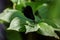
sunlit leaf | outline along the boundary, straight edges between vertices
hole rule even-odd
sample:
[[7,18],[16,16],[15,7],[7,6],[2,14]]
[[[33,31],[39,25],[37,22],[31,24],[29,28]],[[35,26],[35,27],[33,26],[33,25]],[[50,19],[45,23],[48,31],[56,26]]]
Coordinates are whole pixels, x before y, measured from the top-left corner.
[[15,12],[17,10],[11,10],[7,9],[2,13],[0,15],[0,20],[3,20],[7,22],[10,22],[10,18],[14,11]]
[[40,34],[48,36],[51,36],[59,39],[59,38],[55,32],[54,33],[54,28],[46,23],[43,22],[37,25],[41,28],[39,30]]
[[35,24],[35,26],[24,25],[26,26],[26,33],[32,32],[36,32],[38,29],[38,28]]
[[23,18],[21,19],[26,19],[26,18],[22,12],[15,10],[11,9],[7,9],[2,13],[0,15],[0,20],[7,21],[5,22],[10,22],[13,18],[18,17]]
[[36,23],[36,25],[34,25],[34,24],[27,21],[28,25],[25,25],[26,29],[26,33],[32,32],[36,32],[39,28]]
[[26,27],[24,27],[25,21],[24,22],[21,18],[15,17],[11,22],[10,27],[6,30],[12,30],[21,31],[25,30],[24,28],[23,30],[21,29]]

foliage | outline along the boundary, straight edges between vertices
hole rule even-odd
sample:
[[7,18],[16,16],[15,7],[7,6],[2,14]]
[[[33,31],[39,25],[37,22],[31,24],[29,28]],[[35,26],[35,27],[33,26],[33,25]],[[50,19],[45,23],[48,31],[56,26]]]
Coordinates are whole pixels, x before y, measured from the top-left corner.
[[[21,39],[19,38],[19,35],[18,32],[25,32],[25,33],[29,33],[29,32],[36,32],[40,34],[41,34],[46,36],[51,36],[51,37],[54,37],[59,39],[59,36],[54,32],[57,31],[60,32],[60,11],[59,10],[60,10],[60,0],[36,0],[32,2],[31,0],[11,0],[13,2],[13,6],[12,7],[13,7],[13,9],[10,8],[8,8],[4,10],[5,11],[0,14],[0,23],[2,23],[2,22],[5,23],[5,22],[10,23],[8,28],[5,29],[7,29],[7,33],[9,34],[7,35],[9,40],[18,40],[19,39],[22,40],[22,38]],[[23,9],[21,8],[26,7],[28,5],[32,7],[33,10],[33,13],[35,18],[35,22],[33,22],[33,20],[29,19],[27,17],[25,17],[24,13],[22,12]],[[13,32],[10,32],[10,33],[8,31],[14,30]],[[18,36],[15,39],[14,36]],[[39,11],[36,13],[36,11]],[[27,15],[30,14],[28,13]],[[14,33],[15,35],[13,35]],[[40,17],[40,16],[42,16]],[[14,31],[16,31],[14,32]],[[26,11],[27,12],[27,11]],[[17,32],[17,33],[16,33]],[[12,35],[11,34],[12,34]],[[11,38],[12,37],[12,38]],[[18,37],[18,38],[17,38]]]

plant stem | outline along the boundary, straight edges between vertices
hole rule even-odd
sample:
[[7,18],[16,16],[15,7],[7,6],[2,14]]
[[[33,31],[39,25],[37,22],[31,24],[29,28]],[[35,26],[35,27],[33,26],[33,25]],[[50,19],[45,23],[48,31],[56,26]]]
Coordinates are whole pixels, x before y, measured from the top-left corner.
[[13,9],[16,9],[16,3],[13,4]]

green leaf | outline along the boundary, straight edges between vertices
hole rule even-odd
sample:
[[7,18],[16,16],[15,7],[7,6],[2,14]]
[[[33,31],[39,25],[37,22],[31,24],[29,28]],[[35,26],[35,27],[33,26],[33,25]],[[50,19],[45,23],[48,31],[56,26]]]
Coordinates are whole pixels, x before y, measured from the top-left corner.
[[[6,22],[10,23],[11,22],[9,29],[12,30],[21,31],[25,31],[24,23],[25,25],[26,23],[24,22],[29,21],[33,21],[25,17],[23,13],[17,10],[10,9],[6,9],[1,15],[0,13],[0,20],[6,21]],[[18,23],[16,24],[14,26],[14,23]],[[17,18],[16,19],[16,17],[17,17]],[[19,23],[19,21],[20,21],[20,22]],[[22,27],[22,28],[21,29],[21,27]],[[17,28],[17,29],[16,30],[16,28]]]
[[5,22],[10,22],[13,18],[18,17],[19,17],[26,20],[27,19],[21,11],[11,9],[7,9],[2,13],[0,15],[0,20],[7,21]]
[[46,23],[42,22],[37,25],[40,27],[40,28],[38,32],[43,35],[47,36],[51,36],[59,39],[59,38],[55,32],[54,33],[54,28]]
[[53,20],[56,26],[60,29],[60,19],[55,19]]
[[[25,21],[22,21],[25,19],[21,20],[23,19],[16,17],[11,21],[10,26],[7,30],[11,30],[20,31],[21,29],[21,32],[23,27],[24,28],[26,27],[24,27]],[[23,29],[24,31],[25,29]]]
[[38,16],[35,16],[35,20],[38,24],[41,20]]
[[40,9],[36,10],[38,11],[38,16],[42,16],[40,17],[44,19],[47,18],[48,8],[48,4],[45,3],[41,5],[44,5],[38,8]]
[[37,31],[39,28],[36,23],[34,26],[34,24],[27,21],[28,25],[25,25],[26,29],[26,33],[33,32]]
[[[55,31],[60,31],[60,27],[55,24],[51,19],[45,19],[44,22],[48,23],[50,25],[54,28]],[[56,21],[55,20],[55,22],[56,22]]]
[[3,20],[7,22],[10,22],[10,18],[14,11],[15,12],[17,10],[13,10],[7,9],[2,13],[0,15],[0,20]]
[[36,32],[38,29],[38,27],[36,25],[32,27],[33,26],[25,25],[26,29],[26,33],[32,32]]
[[7,39],[10,40],[23,40],[22,36],[19,32],[10,30],[11,31],[5,31],[7,32],[6,36],[7,34]]

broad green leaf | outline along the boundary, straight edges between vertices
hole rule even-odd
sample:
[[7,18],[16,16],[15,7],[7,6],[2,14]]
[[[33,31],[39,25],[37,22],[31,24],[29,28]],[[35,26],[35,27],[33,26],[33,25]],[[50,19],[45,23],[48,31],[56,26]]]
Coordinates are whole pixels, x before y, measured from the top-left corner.
[[41,20],[38,16],[35,16],[35,20],[38,24]]
[[[44,6],[38,9],[38,12],[40,16],[44,19],[44,22],[46,22],[52,26],[54,27],[52,28],[55,28],[59,30],[60,28],[60,21],[59,14],[60,16],[59,11],[59,7],[60,1],[58,0],[59,2],[58,4],[56,0],[54,1],[52,1],[54,2],[46,6]],[[49,10],[48,8],[49,6]]]
[[[50,25],[54,28],[55,31],[60,31],[59,25],[58,27],[51,19],[45,19],[44,22],[48,23]],[[55,20],[55,22],[56,22],[56,21]]]
[[[22,31],[22,27],[23,28],[26,28],[24,26],[26,19],[25,22],[23,18],[23,20],[20,18],[16,17],[11,21],[10,26],[7,30],[13,30],[18,31]],[[26,29],[23,29],[24,30]]]
[[26,32],[24,33],[34,32],[38,30],[40,28],[36,25],[34,25],[34,24],[27,21],[27,24],[29,25],[25,25],[26,29]]
[[7,21],[5,22],[10,22],[13,18],[18,17],[22,18],[23,19],[27,19],[22,12],[21,12],[17,10],[10,9],[6,9],[3,13],[0,14],[0,20]]
[[[2,14],[0,14],[0,20],[2,20],[10,23],[11,22],[9,29],[11,29],[11,30],[21,31],[22,30],[24,31],[24,27],[23,27],[25,23],[25,21],[33,21],[25,17],[23,13],[17,10],[13,10],[13,9],[6,9]],[[15,17],[19,17],[17,19],[14,19]],[[12,25],[17,22],[17,24],[16,25]],[[20,20],[20,23],[19,20]],[[12,21],[12,22],[11,22]],[[20,27],[19,27],[20,26]],[[22,28],[21,27],[22,27]],[[17,28],[17,29],[16,29]],[[21,29],[20,28],[21,28]],[[19,30],[20,29],[20,30]]]
[[38,29],[39,28],[35,25],[36,26],[25,25],[26,29],[26,33],[32,32],[36,32]]
[[48,23],[50,25],[54,28],[58,28],[52,20],[53,19],[45,19],[44,22]]
[[19,32],[10,30],[11,31],[5,31],[7,32],[6,36],[7,34],[7,39],[10,40],[23,40],[22,36]]
[[41,28],[39,30],[40,34],[47,36],[51,36],[59,39],[58,35],[54,32],[54,28],[46,23],[42,22],[37,25]]
[[38,15],[40,15],[42,19],[48,18],[47,17],[48,7],[47,9],[48,6],[49,5],[45,3],[41,5],[44,5],[38,8],[40,9],[36,10],[38,11]]
[[11,10],[7,9],[2,13],[0,15],[0,20],[3,20],[7,22],[10,22],[10,19],[11,15],[17,10]]
[[60,17],[59,19],[55,19],[53,20],[56,26],[60,29]]

